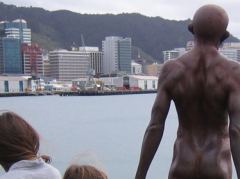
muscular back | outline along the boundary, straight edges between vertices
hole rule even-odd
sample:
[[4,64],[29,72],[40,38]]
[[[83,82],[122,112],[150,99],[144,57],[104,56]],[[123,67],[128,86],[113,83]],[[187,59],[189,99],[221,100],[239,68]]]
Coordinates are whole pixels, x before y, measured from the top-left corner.
[[170,97],[175,102],[179,120],[179,126],[174,148],[174,154],[171,169],[169,174],[169,178],[174,179],[198,178],[211,179],[231,179],[231,156],[229,140],[228,123],[228,106],[229,86],[231,86],[229,80],[234,75],[232,70],[233,62],[227,60],[214,49],[201,50],[195,49],[187,54],[176,60],[172,61],[165,65],[162,73],[166,73],[164,84]]

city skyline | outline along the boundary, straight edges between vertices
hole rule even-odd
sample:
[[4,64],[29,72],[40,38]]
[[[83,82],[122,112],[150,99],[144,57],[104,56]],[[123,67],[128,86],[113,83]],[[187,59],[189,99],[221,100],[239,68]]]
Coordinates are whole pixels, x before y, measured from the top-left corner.
[[36,7],[40,7],[50,11],[64,9],[79,13],[98,14],[104,14],[109,13],[113,14],[128,13],[139,13],[143,15],[150,16],[159,16],[165,19],[174,20],[181,20],[192,19],[194,12],[201,6],[207,4],[215,4],[223,7],[227,11],[230,20],[228,28],[231,34],[232,34],[240,39],[240,16],[238,12],[238,7],[240,6],[240,2],[237,0],[228,1],[226,0],[198,0],[193,2],[189,0],[182,1],[172,0],[149,0],[151,1],[143,0],[134,0],[130,1],[124,0],[118,2],[106,0],[99,1],[95,0],[82,0],[78,1],[70,0],[52,1],[40,0],[36,1],[26,0],[3,0],[1,1],[7,4],[13,4],[19,6],[24,6],[28,7],[31,6]]

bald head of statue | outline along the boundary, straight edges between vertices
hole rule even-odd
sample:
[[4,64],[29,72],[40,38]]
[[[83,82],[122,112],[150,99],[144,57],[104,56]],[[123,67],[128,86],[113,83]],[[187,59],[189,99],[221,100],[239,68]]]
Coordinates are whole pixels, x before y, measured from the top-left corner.
[[212,42],[217,42],[222,43],[225,39],[229,37],[229,32],[226,30],[228,25],[228,20],[229,22],[228,16],[225,10],[222,8],[216,5],[206,5],[201,7],[200,7],[196,12],[191,23],[188,28],[191,33],[195,36],[196,40],[200,40]]

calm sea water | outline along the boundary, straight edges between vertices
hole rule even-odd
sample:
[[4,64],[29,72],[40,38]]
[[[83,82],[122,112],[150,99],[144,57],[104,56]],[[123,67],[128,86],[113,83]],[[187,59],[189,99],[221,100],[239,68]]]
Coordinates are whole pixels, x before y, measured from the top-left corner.
[[[106,171],[110,179],[133,179],[137,168],[143,135],[150,119],[151,108],[155,98],[155,94],[147,94],[145,95],[107,96],[83,97],[63,97],[57,96],[25,97],[0,98],[0,109],[6,109],[14,111],[24,117],[39,133],[41,137],[41,146],[40,153],[51,155],[53,162],[51,163],[63,173],[68,166],[73,163],[94,165]],[[174,105],[171,105],[166,124],[164,136],[160,146],[149,171],[148,178],[153,179],[159,178],[163,179],[167,178],[172,156],[174,140],[176,136],[177,122],[177,115]],[[233,178],[237,178],[235,172]]]

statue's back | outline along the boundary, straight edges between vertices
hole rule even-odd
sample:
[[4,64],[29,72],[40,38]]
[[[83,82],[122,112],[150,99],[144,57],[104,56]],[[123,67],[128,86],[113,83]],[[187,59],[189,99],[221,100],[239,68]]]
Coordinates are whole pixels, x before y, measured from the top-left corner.
[[209,178],[214,179],[231,179],[231,156],[228,129],[227,106],[228,95],[227,80],[231,72],[226,69],[229,62],[216,51],[217,50],[210,51],[194,50],[175,61],[178,65],[178,68],[173,70],[178,70],[177,76],[172,81],[170,92],[171,97],[175,103],[178,114],[179,122],[178,135],[175,143],[173,160],[169,176],[170,179],[200,178],[205,179]]

